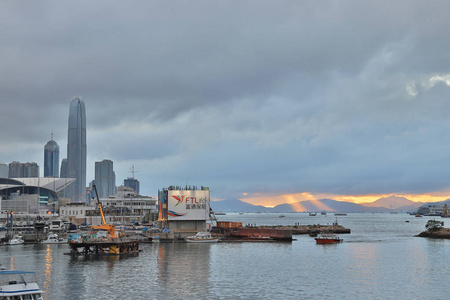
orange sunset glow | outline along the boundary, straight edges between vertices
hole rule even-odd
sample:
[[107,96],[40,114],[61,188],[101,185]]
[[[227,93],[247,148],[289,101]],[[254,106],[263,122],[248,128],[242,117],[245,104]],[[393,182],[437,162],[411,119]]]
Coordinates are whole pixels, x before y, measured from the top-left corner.
[[[318,201],[315,204],[323,210],[329,209],[317,200],[326,198],[338,201],[350,202],[360,204],[373,202],[381,198],[385,198],[394,195],[394,194],[381,194],[359,195],[346,195],[324,194],[314,194],[306,192],[304,193],[278,195],[256,195],[247,198],[247,193],[239,200],[255,205],[261,205],[267,207],[273,207],[277,205],[286,203],[289,204],[295,203],[295,208],[298,212],[304,210],[302,206],[299,202],[306,201]],[[446,200],[450,198],[450,193],[446,192],[436,192],[425,194],[395,194],[397,197],[403,197],[415,202],[437,202]]]

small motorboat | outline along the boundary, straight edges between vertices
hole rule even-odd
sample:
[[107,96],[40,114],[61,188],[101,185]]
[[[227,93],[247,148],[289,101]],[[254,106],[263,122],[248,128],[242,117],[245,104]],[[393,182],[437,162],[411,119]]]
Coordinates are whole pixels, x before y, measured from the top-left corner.
[[318,236],[317,232],[313,230],[314,231],[310,231],[309,234],[309,236],[313,237],[317,237]]
[[186,242],[193,243],[215,243],[219,241],[221,239],[217,237],[212,237],[210,233],[208,232],[198,232],[197,234],[193,236],[189,236],[185,238]]
[[9,245],[15,245],[24,244],[24,241],[22,236],[16,235],[18,236],[14,236],[9,242]]
[[309,216],[316,216],[317,213],[309,213]]
[[315,238],[316,244],[330,244],[341,243],[343,240],[344,239],[340,239],[337,235],[333,234],[323,234]]
[[47,244],[63,244],[67,243],[67,240],[59,237],[57,234],[50,234],[47,236],[47,240],[42,241],[42,243]]
[[42,294],[45,293],[39,287],[36,282],[36,277],[34,272],[23,271],[15,270],[0,270],[0,299],[26,299],[43,300]]

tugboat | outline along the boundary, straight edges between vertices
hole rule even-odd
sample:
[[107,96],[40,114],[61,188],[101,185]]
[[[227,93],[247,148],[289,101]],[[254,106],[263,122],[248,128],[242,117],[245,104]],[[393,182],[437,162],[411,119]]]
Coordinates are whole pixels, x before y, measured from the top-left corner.
[[[111,255],[134,254],[139,254],[139,240],[126,237],[116,236],[115,226],[111,224],[107,224],[104,215],[101,203],[98,196],[96,185],[93,185],[97,199],[97,203],[102,221],[102,225],[96,226],[91,226],[92,231],[99,230],[98,234],[91,233],[91,234],[82,236],[78,239],[71,239],[69,244],[72,249],[71,254],[102,254]],[[102,232],[107,233],[104,235],[99,233]],[[81,247],[81,252],[77,250]]]

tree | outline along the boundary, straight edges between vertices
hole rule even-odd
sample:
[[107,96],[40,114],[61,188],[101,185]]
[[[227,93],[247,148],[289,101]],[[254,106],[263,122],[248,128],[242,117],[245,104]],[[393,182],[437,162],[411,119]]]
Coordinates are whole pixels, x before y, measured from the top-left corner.
[[433,231],[436,230],[440,229],[444,226],[444,222],[443,221],[439,221],[432,219],[434,220],[429,220],[425,226],[427,230]]

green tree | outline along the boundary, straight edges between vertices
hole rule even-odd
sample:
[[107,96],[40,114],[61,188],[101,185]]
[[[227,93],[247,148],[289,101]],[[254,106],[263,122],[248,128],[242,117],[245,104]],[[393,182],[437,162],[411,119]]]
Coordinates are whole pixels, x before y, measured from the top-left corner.
[[426,229],[431,231],[440,229],[444,226],[444,222],[443,221],[439,221],[432,219],[434,220],[429,220],[426,225],[425,224]]

